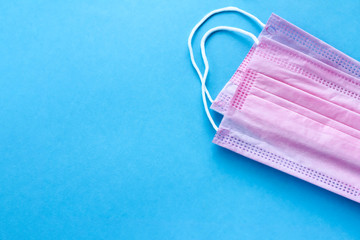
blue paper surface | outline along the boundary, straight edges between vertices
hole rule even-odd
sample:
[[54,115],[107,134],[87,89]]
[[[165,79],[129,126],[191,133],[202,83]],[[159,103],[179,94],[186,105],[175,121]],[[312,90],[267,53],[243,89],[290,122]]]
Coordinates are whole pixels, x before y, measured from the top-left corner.
[[[167,1],[159,0],[81,1],[1,1],[0,6],[0,110],[0,239],[328,239],[360,239],[360,205],[356,203],[212,144],[214,132],[206,117],[202,106],[199,80],[191,65],[187,45],[187,38],[193,26],[210,10],[228,6],[235,6],[250,12],[265,22],[273,12],[360,61],[359,36],[360,19],[359,14],[360,0],[330,1],[204,1]],[[213,35],[208,41],[207,50],[210,65],[209,90],[215,96],[232,75],[252,45],[251,41],[237,34],[222,32]],[[257,35],[261,29],[245,17],[235,13],[225,13],[214,17],[201,29],[194,42],[196,60],[200,62],[199,46],[201,37],[209,28],[221,25],[240,27]],[[218,124],[222,117],[214,113]]]

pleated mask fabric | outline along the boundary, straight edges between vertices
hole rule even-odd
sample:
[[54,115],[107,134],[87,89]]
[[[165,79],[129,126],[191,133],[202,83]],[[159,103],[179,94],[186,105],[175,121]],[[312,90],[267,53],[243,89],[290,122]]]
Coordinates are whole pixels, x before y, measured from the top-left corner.
[[[360,63],[326,43],[308,33],[275,14],[272,14],[258,37],[260,42],[263,36],[267,37],[284,44],[287,46],[297,50],[322,62],[329,65],[357,78],[360,78]],[[215,99],[210,108],[224,115],[235,90],[237,88],[239,79],[241,79],[244,72],[248,64],[257,45],[255,43],[247,55],[244,60],[231,78]]]

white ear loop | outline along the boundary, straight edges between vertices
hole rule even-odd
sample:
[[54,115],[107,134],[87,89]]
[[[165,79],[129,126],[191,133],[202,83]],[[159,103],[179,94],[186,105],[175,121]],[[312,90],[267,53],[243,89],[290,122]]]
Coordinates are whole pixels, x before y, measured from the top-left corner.
[[193,36],[200,26],[212,16],[218,13],[230,11],[238,12],[247,16],[251,18],[261,26],[262,28],[266,25],[257,18],[251,14],[241,9],[234,7],[226,7],[220,9],[214,10],[209,13],[202,18],[199,23],[195,25],[190,34],[188,40],[188,46],[190,54],[192,64],[196,71],[200,79],[202,86],[202,98],[205,111],[210,122],[215,130],[217,131],[218,129],[212,118],[208,108],[206,96],[212,104],[213,100],[206,86],[206,80],[208,75],[209,67],[208,61],[206,56],[205,47],[205,43],[208,37],[214,32],[222,30],[239,32],[240,33],[251,37],[257,45],[260,41],[251,33],[238,28],[229,27],[223,26],[214,28],[209,30],[203,37],[201,41],[201,50],[203,61],[205,65],[205,70],[204,75],[202,75],[195,61],[193,52],[192,43]]
[[253,41],[257,44],[259,44],[259,42],[258,38],[251,33],[241,29],[232,27],[223,26],[219,26],[211,29],[205,33],[205,34],[201,40],[201,52],[205,68],[204,76],[200,79],[202,84],[202,98],[205,111],[208,118],[213,127],[217,132],[218,128],[210,114],[207,103],[206,94],[205,96],[206,88],[206,80],[208,75],[209,69],[209,65],[206,54],[205,47],[206,40],[207,40],[209,36],[215,32],[225,30],[225,31],[229,31],[238,32],[247,36],[251,37]]
[[[192,64],[196,71],[201,81],[202,81],[203,78],[201,73],[195,61],[193,51],[192,44],[192,40],[195,33],[203,23],[209,19],[212,16],[218,13],[225,12],[229,12],[233,11],[234,12],[238,12],[244,15],[249,17],[259,24],[262,28],[266,25],[265,24],[261,22],[258,18],[251,14],[241,9],[234,7],[224,7],[226,8],[217,9],[212,11],[204,16],[195,26],[192,30],[189,36],[188,41],[188,46],[190,54]],[[212,104],[213,100],[205,85],[205,91],[207,97]]]

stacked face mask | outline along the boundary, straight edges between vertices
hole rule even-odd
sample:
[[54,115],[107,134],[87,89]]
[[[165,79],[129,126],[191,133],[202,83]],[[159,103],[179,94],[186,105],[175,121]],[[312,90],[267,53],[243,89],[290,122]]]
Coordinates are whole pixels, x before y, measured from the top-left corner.
[[[258,37],[261,42],[262,37],[266,37],[276,41],[305,54],[322,62],[337,69],[357,78],[360,78],[360,63],[329,45],[285,20],[275,14],[272,14],[267,23]],[[219,113],[224,114],[227,109],[241,78],[250,61],[257,46],[255,43],[247,55],[244,60],[230,80],[225,86],[212,104],[211,108]]]
[[[260,35],[258,41],[250,50],[243,62],[212,104],[211,108],[224,115],[213,142],[218,145],[302,179],[360,203],[360,63],[281,18],[273,14],[268,21]],[[205,76],[202,80],[203,98],[205,89]]]

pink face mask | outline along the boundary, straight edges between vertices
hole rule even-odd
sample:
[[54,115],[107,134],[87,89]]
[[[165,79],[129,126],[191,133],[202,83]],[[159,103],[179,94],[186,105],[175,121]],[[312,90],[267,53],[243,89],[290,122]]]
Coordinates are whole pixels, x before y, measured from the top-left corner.
[[[360,78],[360,63],[324,42],[320,40],[278,16],[274,14],[272,14],[263,29],[258,38],[261,40],[264,36],[284,44],[287,46],[297,50],[337,69],[355,77]],[[233,89],[235,89],[238,85],[238,79],[241,79],[244,72],[248,64],[257,45],[256,43],[250,50],[246,57],[232,77],[212,103],[211,108],[219,113],[224,114],[234,93]]]
[[[319,186],[360,203],[360,98],[359,63],[322,42],[320,48],[307,38],[300,37],[303,41],[293,41],[288,37],[282,38],[281,34],[270,36],[263,31],[260,40],[256,42],[244,62],[245,67],[240,67],[241,74],[237,76],[233,85],[224,116],[219,128],[211,121],[217,132],[213,141],[216,144]],[[205,83],[207,72],[201,78],[203,99],[204,101],[206,93]],[[206,61],[204,46],[207,35],[202,42],[202,52]],[[314,47],[309,48],[300,46],[307,44]],[[270,19],[277,19],[281,19],[274,15]],[[330,56],[330,50],[337,54]],[[297,31],[291,33],[300,36]]]

